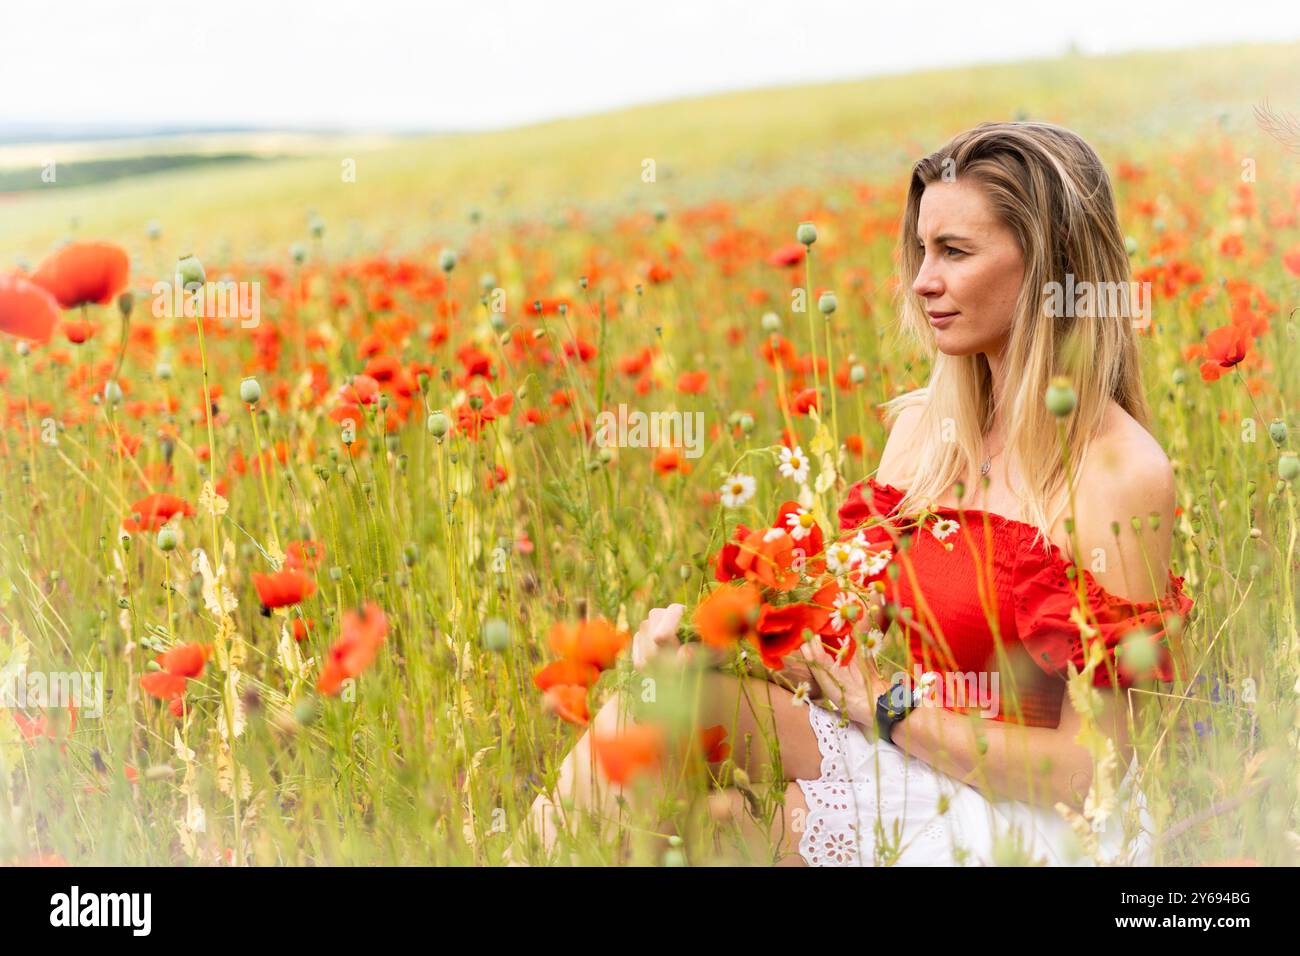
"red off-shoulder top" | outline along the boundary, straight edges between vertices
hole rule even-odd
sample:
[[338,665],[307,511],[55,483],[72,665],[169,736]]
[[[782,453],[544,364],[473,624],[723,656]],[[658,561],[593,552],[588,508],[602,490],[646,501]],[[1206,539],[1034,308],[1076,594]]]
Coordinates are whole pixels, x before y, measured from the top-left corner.
[[[938,507],[918,526],[915,517],[892,515],[905,491],[871,478],[853,485],[838,514],[842,532],[858,529],[877,555],[888,549],[896,570],[880,575],[909,649],[909,669],[947,673],[998,673],[1003,706],[995,717],[1035,726],[1057,726],[1070,661],[1081,670],[1086,660],[1080,620],[1102,641],[1106,657],[1093,674],[1095,685],[1129,687],[1137,676],[1173,680],[1170,654],[1165,639],[1168,628],[1180,628],[1194,602],[1183,591],[1184,578],[1169,572],[1166,594],[1157,601],[1133,602],[1106,591],[1086,568],[1076,566],[1083,583],[1081,603],[1078,583],[1067,573],[1072,564],[1051,540],[1034,544],[1037,529],[1029,524],[980,510]],[[1117,661],[1115,650],[1128,633],[1143,627],[1156,638],[1154,661],[1138,676],[1122,653]],[[938,520],[957,523],[937,527]],[[933,531],[949,532],[942,540]]]

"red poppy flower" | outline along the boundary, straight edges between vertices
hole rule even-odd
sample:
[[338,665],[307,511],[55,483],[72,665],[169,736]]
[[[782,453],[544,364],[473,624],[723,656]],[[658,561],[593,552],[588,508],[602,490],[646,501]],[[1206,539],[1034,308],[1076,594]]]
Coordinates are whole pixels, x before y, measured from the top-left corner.
[[640,775],[649,773],[658,767],[665,748],[665,731],[658,726],[647,724],[630,724],[615,736],[593,736],[591,742],[601,769],[608,780],[616,784],[623,785]]
[[567,722],[581,726],[586,726],[590,720],[586,689],[583,685],[559,684],[548,688],[545,694],[546,706]]
[[739,586],[717,588],[697,606],[692,616],[692,622],[705,643],[716,648],[725,649],[744,639],[753,639],[762,594],[758,586],[747,581]]
[[817,634],[830,615],[822,609],[803,604],[793,604],[776,607],[765,603],[762,607],[757,624],[755,645],[759,650],[764,664],[771,669],[780,669],[784,657],[798,648],[803,642],[803,633],[805,628]]
[[318,691],[328,695],[337,695],[345,680],[357,677],[372,663],[387,635],[388,625],[386,616],[378,605],[372,602],[367,604],[361,613],[350,610],[344,616],[341,629],[342,635],[331,647],[317,685]]
[[319,567],[325,555],[325,549],[321,542],[313,540],[291,541],[286,547],[285,568],[293,568],[308,571],[312,571]]
[[202,675],[206,662],[213,653],[213,645],[202,643],[189,643],[175,646],[159,655],[156,660],[163,670],[174,675],[192,679]]
[[271,574],[252,573],[251,577],[265,614],[269,614],[271,609],[298,604],[316,591],[316,583],[310,575],[300,569],[287,567],[279,571]]
[[125,251],[114,244],[102,242],[75,242],[64,246],[43,261],[32,276],[32,281],[49,291],[65,310],[88,303],[107,304],[126,286],[129,269],[129,260]]
[[747,539],[751,532],[744,524],[738,524],[734,530],[732,541],[725,545],[713,559],[716,580],[724,583],[743,576],[746,570],[737,564],[741,543]]
[[1213,330],[1207,335],[1205,346],[1208,360],[1201,364],[1200,371],[1203,379],[1208,382],[1216,381],[1219,377],[1243,360],[1247,354],[1250,342],[1247,333],[1238,326],[1230,324]]
[[703,370],[683,372],[678,376],[676,387],[679,392],[691,394],[700,394],[704,392],[708,383],[708,372]]
[[554,686],[562,684],[572,684],[590,687],[598,680],[600,672],[594,665],[586,662],[567,659],[561,659],[545,666],[534,675],[533,682],[538,689],[546,691]]
[[786,530],[762,528],[751,532],[741,544],[735,562],[747,578],[763,586],[786,592],[795,587],[799,579],[798,571],[792,570],[797,544]]
[[88,321],[80,320],[74,320],[63,323],[63,331],[68,341],[74,344],[82,344],[92,337],[96,330],[94,325]]
[[165,670],[148,672],[140,678],[139,684],[148,694],[163,700],[170,700],[181,697],[184,693],[186,685],[186,678],[178,674],[173,674]]
[[0,331],[13,335],[40,342],[48,341],[59,317],[57,300],[44,288],[19,276],[0,276]]
[[146,530],[157,531],[175,515],[192,516],[196,513],[192,505],[177,496],[164,493],[156,493],[141,499],[131,506],[131,516],[124,520],[122,524],[123,529],[131,533],[135,533]]
[[602,619],[595,619],[568,625],[558,622],[552,626],[549,636],[549,642],[552,650],[563,658],[594,666],[600,670],[609,669],[630,640],[630,635]]
[[699,738],[701,747],[707,763],[716,763],[726,759],[731,754],[731,746],[726,741],[727,731],[725,725],[720,724],[699,730]]
[[797,242],[793,242],[784,245],[773,251],[767,258],[767,262],[771,265],[781,267],[792,267],[803,262],[805,255],[805,250],[803,244]]

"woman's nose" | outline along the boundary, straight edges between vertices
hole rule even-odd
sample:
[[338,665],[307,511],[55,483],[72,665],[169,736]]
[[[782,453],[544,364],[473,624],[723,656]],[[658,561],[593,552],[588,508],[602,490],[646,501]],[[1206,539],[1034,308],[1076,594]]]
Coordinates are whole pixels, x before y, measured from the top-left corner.
[[944,291],[942,282],[938,275],[928,266],[928,259],[923,262],[913,283],[913,289],[916,294],[924,298],[932,297],[941,295]]

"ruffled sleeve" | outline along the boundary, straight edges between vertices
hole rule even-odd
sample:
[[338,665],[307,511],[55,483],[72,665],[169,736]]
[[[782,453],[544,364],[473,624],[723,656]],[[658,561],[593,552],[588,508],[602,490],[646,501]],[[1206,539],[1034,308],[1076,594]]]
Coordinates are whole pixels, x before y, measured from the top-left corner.
[[[1024,525],[1012,582],[1017,626],[1022,645],[1036,664],[1049,674],[1067,678],[1069,662],[1082,671],[1086,660],[1083,632],[1088,631],[1090,641],[1100,641],[1106,656],[1094,672],[1093,683],[1097,686],[1128,687],[1138,680],[1153,678],[1168,682],[1174,679],[1169,643],[1170,635],[1180,635],[1194,601],[1183,591],[1184,578],[1169,571],[1165,594],[1158,600],[1134,602],[1106,591],[1085,568],[1076,569],[1082,576],[1085,608],[1081,603],[1076,580],[1070,575],[1071,564],[1054,544],[1047,549],[1033,543],[1033,528]],[[1141,643],[1116,651],[1130,634],[1144,629],[1153,636],[1151,646],[1143,647]]]
[[[872,477],[851,486],[847,498],[837,512],[841,531],[852,531],[874,519],[889,517],[905,495],[904,491],[889,485],[880,484]],[[881,543],[890,540],[889,533],[878,520],[873,527],[866,529],[868,538],[878,534]]]

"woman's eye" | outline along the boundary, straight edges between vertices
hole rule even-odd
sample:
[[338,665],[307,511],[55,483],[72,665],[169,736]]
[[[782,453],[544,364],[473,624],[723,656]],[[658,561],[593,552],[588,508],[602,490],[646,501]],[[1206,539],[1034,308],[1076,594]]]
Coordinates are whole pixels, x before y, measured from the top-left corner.
[[946,249],[946,254],[950,256],[950,257],[955,256],[959,257],[967,254],[962,250],[950,247]]

